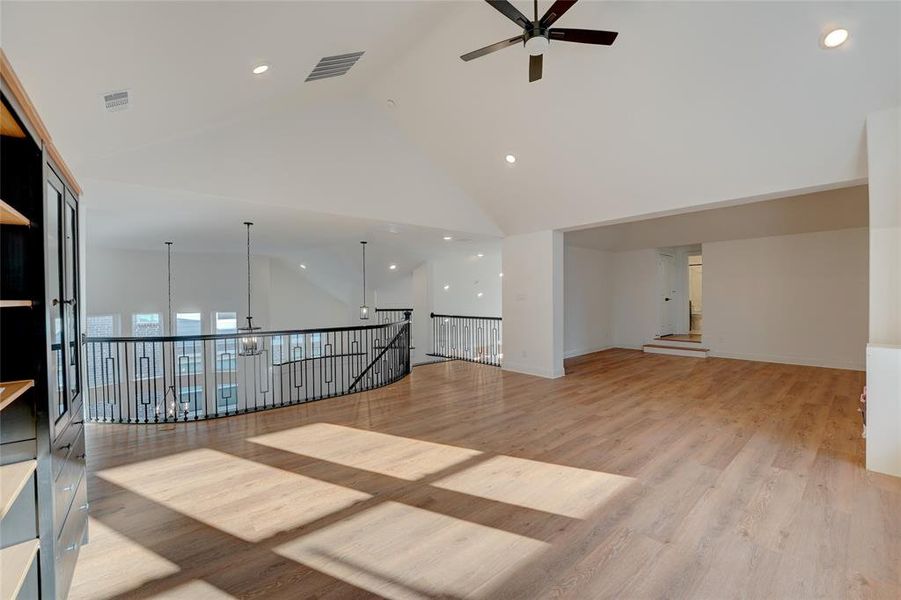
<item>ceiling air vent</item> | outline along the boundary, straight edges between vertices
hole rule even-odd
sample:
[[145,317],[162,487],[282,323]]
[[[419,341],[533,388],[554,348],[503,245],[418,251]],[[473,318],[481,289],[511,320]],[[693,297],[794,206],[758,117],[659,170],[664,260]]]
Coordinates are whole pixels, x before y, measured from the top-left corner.
[[343,75],[351,68],[364,53],[364,51],[347,54],[325,57],[321,59],[306,79],[306,81],[310,81]]
[[113,112],[125,110],[129,107],[129,94],[128,90],[121,90],[107,93],[103,95],[105,107],[108,112]]

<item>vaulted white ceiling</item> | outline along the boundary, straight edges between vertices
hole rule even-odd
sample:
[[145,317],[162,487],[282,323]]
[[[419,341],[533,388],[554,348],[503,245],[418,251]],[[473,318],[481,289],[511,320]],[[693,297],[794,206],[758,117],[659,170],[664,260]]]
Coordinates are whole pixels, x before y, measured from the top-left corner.
[[[483,2],[237,2],[3,3],[2,44],[75,172],[85,180],[86,197],[108,195],[100,204],[110,209],[128,189],[152,189],[170,202],[184,193],[337,216],[322,231],[339,230],[353,219],[490,236],[553,228],[569,228],[700,205],[858,183],[866,178],[864,119],[869,112],[901,102],[901,4],[891,2],[599,2],[582,0],[559,21],[558,26],[609,29],[621,32],[612,48],[554,42],[545,57],[544,79],[529,85],[525,50],[516,46],[465,64],[458,55],[515,34],[516,27]],[[303,80],[321,56],[360,50],[367,53],[345,77],[304,84]],[[126,88],[132,92],[131,109],[110,115],[102,109],[101,93]],[[828,51],[819,47],[819,36],[833,24],[849,28],[852,37],[844,47]],[[259,61],[273,66],[262,78],[248,72]],[[513,167],[503,161],[507,152],[518,156]],[[514,2],[528,15],[530,3]],[[162,232],[165,213],[156,212]]]
[[[505,233],[569,227],[789,191],[845,185],[866,178],[864,127],[866,114],[901,102],[901,2],[596,2],[577,3],[556,24],[560,26],[615,30],[620,34],[612,48],[552,42],[544,58],[544,79],[528,83],[526,51],[516,46],[464,64],[457,55],[516,34],[516,27],[483,3],[467,3],[369,89],[375,99],[394,97],[399,105],[392,116],[486,208]],[[841,48],[826,50],[819,46],[820,35],[838,24],[850,30],[852,38]],[[514,167],[507,168],[502,159],[508,151],[518,156]],[[528,3],[515,3],[526,12]]]

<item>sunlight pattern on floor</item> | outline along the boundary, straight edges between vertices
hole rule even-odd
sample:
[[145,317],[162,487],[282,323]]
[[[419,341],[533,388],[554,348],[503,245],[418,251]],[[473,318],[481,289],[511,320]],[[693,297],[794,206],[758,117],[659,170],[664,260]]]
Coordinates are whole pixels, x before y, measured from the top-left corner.
[[326,423],[316,423],[274,433],[249,438],[248,441],[342,465],[413,481],[442,470],[481,454],[480,451]]
[[[91,542],[82,549],[76,568],[71,595],[75,597],[89,598],[97,594],[98,588],[102,588],[105,598],[128,592],[138,583],[174,574],[180,571],[178,566],[155,553],[143,545],[121,534],[94,518],[89,518],[88,530]],[[127,569],[107,569],[100,572],[91,560],[93,556],[107,556],[109,552],[114,552],[118,565],[128,565]]]
[[395,600],[406,599],[484,597],[492,589],[492,581],[502,581],[548,545],[544,542],[403,504],[389,501],[313,533],[276,547],[277,553],[369,591]]
[[179,454],[100,471],[97,476],[246,541],[259,541],[281,531],[292,529],[369,498],[369,494],[328,483],[209,449],[199,449]]
[[191,580],[190,582],[183,584],[172,589],[154,596],[155,600],[235,600],[236,597],[223,591],[216,587],[202,580]]
[[501,455],[434,482],[433,486],[497,501],[575,518],[584,518],[634,480],[629,477]]

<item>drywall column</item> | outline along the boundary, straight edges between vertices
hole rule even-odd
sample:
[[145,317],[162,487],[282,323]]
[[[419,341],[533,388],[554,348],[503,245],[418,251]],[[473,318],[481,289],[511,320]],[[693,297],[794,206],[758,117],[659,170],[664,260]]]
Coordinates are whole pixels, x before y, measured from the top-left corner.
[[427,356],[433,351],[432,328],[432,321],[430,315],[433,309],[432,266],[431,262],[426,262],[414,269],[412,276],[413,300],[412,306],[414,310],[413,317],[413,344],[414,348],[411,359],[414,364],[421,364],[433,360]]
[[563,232],[541,231],[534,233],[504,237],[502,254],[504,275],[502,292],[503,322],[503,369],[550,378],[563,376],[563,336],[564,332],[563,261]]
[[867,137],[869,192],[870,246],[869,265],[869,343],[867,347],[867,424],[866,463],[869,470],[901,476],[901,106],[872,114],[867,119]]

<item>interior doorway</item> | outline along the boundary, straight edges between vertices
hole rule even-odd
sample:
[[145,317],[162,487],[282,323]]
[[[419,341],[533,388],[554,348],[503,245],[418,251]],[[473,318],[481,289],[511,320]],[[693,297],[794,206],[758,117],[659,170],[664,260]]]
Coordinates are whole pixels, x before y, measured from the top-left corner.
[[658,336],[663,337],[676,333],[676,298],[678,294],[676,260],[675,254],[659,249],[657,256],[658,302],[659,319],[658,326]]
[[689,333],[694,334],[702,334],[703,313],[702,290],[702,256],[699,254],[691,254],[688,258],[689,304]]
[[657,248],[657,270],[656,301],[658,308],[657,339],[662,339],[699,342],[703,326],[702,277],[702,249],[700,244],[686,246]]

